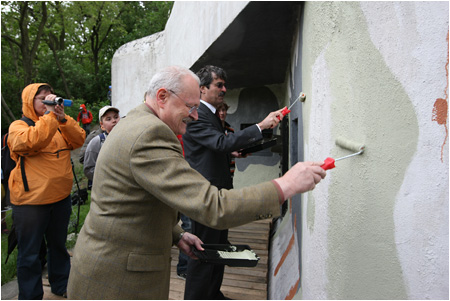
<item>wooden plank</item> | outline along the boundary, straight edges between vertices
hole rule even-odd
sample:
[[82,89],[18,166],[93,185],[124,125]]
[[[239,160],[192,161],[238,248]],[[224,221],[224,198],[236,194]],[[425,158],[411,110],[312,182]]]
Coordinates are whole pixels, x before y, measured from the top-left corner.
[[235,293],[237,292],[228,292],[228,291],[223,294],[227,297],[234,300],[266,300],[267,298],[267,292],[266,294],[256,295],[242,294],[241,292]]
[[255,282],[247,281],[237,280],[234,278],[227,278],[229,277],[223,279],[222,286],[229,286],[243,288],[248,289],[261,290],[265,290],[267,286],[266,283]]
[[247,270],[245,269],[237,270],[237,268],[227,267],[225,269],[225,273],[236,274],[252,276],[265,277],[266,277],[267,273],[267,271],[265,270]]
[[224,275],[224,279],[230,279],[240,281],[245,281],[252,282],[268,284],[267,283],[266,275],[264,274],[260,276],[254,275],[247,275],[237,274],[225,273]]
[[263,290],[242,289],[237,287],[222,285],[221,291],[222,291],[224,295],[230,298],[231,298],[232,293],[233,295],[235,294],[239,296],[238,299],[241,300],[253,300],[257,299],[259,300],[263,299],[267,299],[267,292]]
[[184,290],[183,292],[179,292],[173,291],[171,289],[169,296],[169,300],[184,300]]

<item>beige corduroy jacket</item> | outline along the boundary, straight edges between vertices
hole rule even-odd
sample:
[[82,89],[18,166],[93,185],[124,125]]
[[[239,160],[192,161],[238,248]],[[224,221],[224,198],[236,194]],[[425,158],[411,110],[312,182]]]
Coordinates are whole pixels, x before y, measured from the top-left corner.
[[146,105],[142,104],[130,112],[126,118],[122,119],[110,134],[101,149],[95,169],[90,210],[75,246],[68,286],[68,299],[168,299],[170,278],[171,247],[181,232],[181,228],[177,226],[179,212],[213,228],[226,229],[261,219],[280,215],[279,199],[283,196],[275,182],[267,182],[254,186],[237,190],[219,190],[211,184],[185,161],[180,143],[176,136]]

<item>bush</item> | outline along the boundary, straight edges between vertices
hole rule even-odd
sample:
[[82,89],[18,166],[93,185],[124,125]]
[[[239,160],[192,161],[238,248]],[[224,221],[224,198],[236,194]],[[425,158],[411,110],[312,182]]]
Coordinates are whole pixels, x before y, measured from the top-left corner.
[[[7,258],[8,240],[8,235],[2,233],[1,238],[1,285],[5,284],[16,277],[17,271],[16,273],[17,252],[17,248],[13,251],[9,257],[8,261],[5,265],[6,256]],[[6,220],[9,230],[12,223],[11,216],[12,210],[6,212]]]

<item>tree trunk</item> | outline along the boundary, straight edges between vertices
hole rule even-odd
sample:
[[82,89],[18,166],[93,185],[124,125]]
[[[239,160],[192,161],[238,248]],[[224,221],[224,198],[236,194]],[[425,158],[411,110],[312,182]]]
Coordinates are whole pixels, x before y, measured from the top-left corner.
[[20,46],[21,52],[22,54],[23,66],[25,72],[24,77],[24,82],[25,86],[32,83],[33,77],[33,62],[36,56],[37,52],[47,19],[47,9],[45,1],[41,1],[42,9],[42,13],[41,11],[42,18],[39,25],[35,40],[31,43],[29,35],[29,23],[28,8],[29,10],[28,2],[19,2],[20,8],[20,19],[19,19],[20,37],[21,41]]
[[47,43],[52,51],[55,61],[58,67],[59,71],[64,87],[66,97],[70,99],[72,98],[65,76],[63,68],[59,59],[58,52],[60,50],[65,50],[65,26],[63,9],[62,9],[60,0],[54,3],[55,9],[59,17],[60,21],[61,31],[58,39],[51,31],[48,35],[48,39]]
[[16,118],[12,112],[4,99],[3,95],[1,95],[2,113],[2,114],[7,120],[9,124],[10,124],[17,119]]
[[49,36],[47,43],[53,54],[53,56],[58,67],[59,71],[64,87],[66,95],[66,97],[70,99],[72,98],[67,83],[64,73],[63,68],[60,62],[59,57],[56,50],[51,36]]
[[53,54],[57,65],[59,69],[60,74],[64,87],[66,93],[66,97],[70,99],[72,98],[72,97],[70,93],[69,87],[68,87],[66,79],[64,74],[62,65],[60,63],[59,58],[55,50],[52,49]]

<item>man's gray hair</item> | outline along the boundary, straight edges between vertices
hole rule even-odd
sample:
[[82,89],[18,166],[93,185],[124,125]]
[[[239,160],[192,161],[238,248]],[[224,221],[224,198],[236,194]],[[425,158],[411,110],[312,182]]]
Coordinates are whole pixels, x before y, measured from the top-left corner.
[[157,72],[152,78],[150,82],[148,91],[145,93],[151,97],[155,97],[157,91],[161,88],[165,88],[172,91],[176,93],[181,93],[183,88],[183,83],[182,79],[186,76],[192,76],[199,84],[200,81],[197,75],[187,68],[179,66],[171,66],[165,68],[162,70]]

